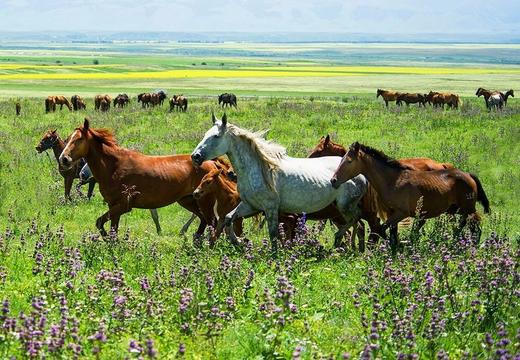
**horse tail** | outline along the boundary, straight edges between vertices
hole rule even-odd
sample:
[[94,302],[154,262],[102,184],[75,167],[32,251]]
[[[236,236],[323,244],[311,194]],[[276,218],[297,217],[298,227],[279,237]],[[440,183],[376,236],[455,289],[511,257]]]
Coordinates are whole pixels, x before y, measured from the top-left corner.
[[461,107],[463,104],[462,100],[461,100],[460,96],[456,95],[456,103],[457,107]]
[[470,173],[471,178],[474,180],[477,186],[477,201],[481,203],[484,208],[484,213],[490,213],[490,208],[489,201],[487,197],[480,181],[477,177],[476,175]]
[[184,111],[186,112],[188,108],[188,99],[185,99]]

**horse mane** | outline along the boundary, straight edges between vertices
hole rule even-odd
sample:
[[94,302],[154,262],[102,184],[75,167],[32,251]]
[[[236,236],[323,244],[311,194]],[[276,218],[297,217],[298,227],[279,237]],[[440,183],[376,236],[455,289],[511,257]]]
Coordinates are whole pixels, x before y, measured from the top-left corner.
[[407,170],[410,168],[402,164],[397,160],[383,153],[383,152],[379,150],[366,145],[360,144],[359,145],[359,149],[363,151],[365,154],[369,155],[375,159],[384,163],[387,165],[396,169],[403,170]]
[[111,130],[105,128],[95,129],[90,128],[88,131],[93,137],[96,141],[102,144],[104,144],[110,147],[113,147],[118,146],[117,140]]
[[278,170],[280,166],[280,160],[286,157],[287,155],[285,147],[265,139],[264,137],[267,131],[253,132],[243,129],[228,123],[227,126],[228,130],[231,134],[245,142],[254,153],[257,154],[261,167],[263,178],[271,189],[275,190],[274,181],[274,171]]

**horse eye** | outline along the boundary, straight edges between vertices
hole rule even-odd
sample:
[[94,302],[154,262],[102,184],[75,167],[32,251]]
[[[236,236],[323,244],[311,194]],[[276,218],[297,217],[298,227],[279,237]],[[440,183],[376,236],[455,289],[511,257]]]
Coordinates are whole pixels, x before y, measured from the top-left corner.
[[218,138],[218,135],[213,135],[213,138]]

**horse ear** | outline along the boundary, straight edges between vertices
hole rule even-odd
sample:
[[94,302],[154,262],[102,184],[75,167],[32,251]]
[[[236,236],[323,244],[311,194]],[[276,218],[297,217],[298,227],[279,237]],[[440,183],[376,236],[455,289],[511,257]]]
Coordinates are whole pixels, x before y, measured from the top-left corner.
[[325,136],[324,145],[327,146],[329,144],[330,140],[330,136],[328,133],[326,137]]
[[211,114],[212,116],[212,122],[214,125],[217,120],[215,116],[213,110]]
[[53,131],[52,129],[52,134],[56,134],[57,130],[58,129],[54,129]]
[[353,145],[353,149],[356,154],[359,152],[360,146],[359,142],[356,141]]
[[224,114],[221,120],[222,120],[222,127],[224,127],[225,128],[227,124],[227,116],[225,112]]
[[89,120],[90,119],[86,118],[84,119],[83,130],[88,131],[90,126]]

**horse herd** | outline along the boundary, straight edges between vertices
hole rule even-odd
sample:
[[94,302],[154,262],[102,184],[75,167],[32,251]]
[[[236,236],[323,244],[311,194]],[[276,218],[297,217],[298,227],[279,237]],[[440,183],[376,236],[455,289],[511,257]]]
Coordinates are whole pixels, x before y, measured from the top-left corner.
[[176,202],[193,214],[181,232],[186,231],[191,222],[198,217],[201,222],[193,238],[200,239],[208,225],[212,226],[210,241],[212,246],[223,230],[234,245],[241,245],[242,219],[263,213],[267,222],[272,248],[276,254],[279,237],[279,227],[283,226],[287,237],[291,237],[299,217],[305,216],[307,220],[329,220],[337,226],[334,245],[341,246],[348,230],[352,228],[350,238],[354,249],[356,234],[359,239],[359,250],[365,249],[365,221],[369,229],[369,238],[373,243],[379,238],[388,238],[392,249],[398,249],[397,224],[408,217],[417,217],[415,229],[420,229],[426,219],[445,214],[462,216],[456,230],[461,231],[466,225],[477,240],[480,236],[480,219],[475,206],[478,200],[489,213],[489,201],[478,178],[447,163],[440,163],[428,158],[392,159],[379,150],[355,142],[348,149],[331,141],[330,136],[323,137],[307,158],[294,158],[287,155],[285,148],[265,139],[265,133],[255,133],[228,123],[226,114],[219,120],[212,114],[212,125],[191,155],[151,156],[121,147],[110,130],[92,128],[89,119],[75,129],[64,143],[55,130],[46,132],[36,148],[38,152],[53,149],[60,171],[65,180],[65,195],[69,198],[73,179],[78,177],[89,184],[89,198],[97,181],[100,192],[109,209],[95,223],[102,235],[108,235],[103,225],[110,220],[112,230],[117,231],[120,217],[134,208],[150,209],[158,232],[160,227],[156,209]]
[[[50,95],[45,100],[45,109],[46,113],[55,112],[59,104],[61,111],[64,105],[71,111],[86,110],[86,101],[78,95],[73,95],[69,101],[65,96],[57,95]],[[114,99],[109,95],[96,95],[94,98],[94,109],[103,112],[110,111],[111,103],[114,108],[118,107],[123,108],[130,103],[130,97],[125,93],[117,95]],[[141,93],[137,95],[137,102],[141,104],[143,108],[162,106],[167,96],[166,91],[161,90],[149,93]],[[169,101],[169,111],[179,110],[186,113],[188,106],[188,98],[181,94],[176,94],[171,97]],[[218,104],[223,107],[230,106],[237,108],[237,98],[235,94],[229,93],[223,93],[218,96]],[[16,103],[16,115],[20,115],[21,106],[19,102]]]
[[[457,109],[462,103],[459,95],[450,93],[443,93],[431,91],[427,94],[415,93],[403,93],[378,89],[375,98],[382,97],[385,103],[386,107],[388,107],[389,102],[396,102],[396,106],[401,106],[403,102],[407,105],[417,103],[419,107],[421,106],[425,107],[427,103],[435,107],[444,108],[445,104],[448,108]],[[512,89],[505,92],[487,90],[483,88],[479,88],[475,95],[479,97],[484,96],[486,107],[490,110],[494,108],[497,110],[501,109],[506,105],[509,96],[514,97],[514,92]]]

